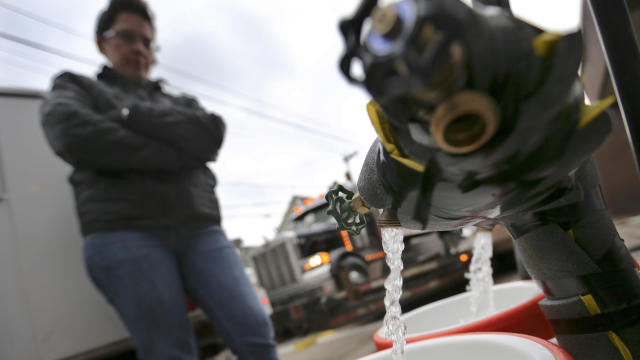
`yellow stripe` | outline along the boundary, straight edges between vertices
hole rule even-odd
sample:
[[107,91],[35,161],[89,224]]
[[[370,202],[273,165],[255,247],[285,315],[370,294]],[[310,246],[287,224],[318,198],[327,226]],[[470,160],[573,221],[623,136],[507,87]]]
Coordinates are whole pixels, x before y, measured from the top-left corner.
[[552,47],[563,35],[555,33],[547,32],[543,32],[535,37],[532,41],[532,46],[535,54],[540,57],[544,57],[548,54]]
[[574,229],[571,229],[567,232],[568,234],[571,238],[571,239],[575,241],[575,236],[573,230]]
[[384,147],[391,156],[394,159],[408,167],[419,172],[424,172],[425,169],[423,165],[412,159],[405,157],[400,151],[395,144],[395,140],[392,133],[390,125],[386,120],[386,118],[378,104],[372,100],[367,105],[367,112],[374,128]]
[[607,333],[610,339],[618,349],[620,352],[624,360],[633,360],[633,356],[628,348],[620,338],[612,331],[608,331]]
[[[609,331],[606,333],[614,345],[618,350],[624,360],[633,360],[630,350],[628,348],[615,332]],[[587,308],[587,309],[591,315],[599,314],[601,312],[595,300],[592,295],[589,294],[584,296],[580,296],[581,299]]]
[[582,116],[578,122],[577,129],[579,129],[583,127],[589,123],[607,108],[613,104],[616,100],[615,96],[611,95],[595,104],[582,106]]
[[580,296],[580,297],[587,308],[587,309],[591,315],[599,314],[600,313],[600,309],[592,295],[588,294],[589,295]]
[[300,342],[296,343],[294,347],[295,351],[299,351],[309,347],[315,344],[319,339],[330,335],[336,332],[335,330],[331,329],[332,330],[327,330],[317,334],[310,336],[305,339],[301,340]]

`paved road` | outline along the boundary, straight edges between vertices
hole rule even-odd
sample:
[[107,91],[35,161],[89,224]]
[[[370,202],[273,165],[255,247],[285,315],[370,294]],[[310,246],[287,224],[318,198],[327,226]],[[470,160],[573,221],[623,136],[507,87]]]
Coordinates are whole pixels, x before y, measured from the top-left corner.
[[382,326],[382,321],[375,321],[370,323],[345,327],[331,331],[314,334],[302,339],[294,339],[279,345],[278,350],[282,360],[328,360],[332,359],[339,360],[343,359],[348,360],[356,359],[376,351],[372,338],[373,333]]

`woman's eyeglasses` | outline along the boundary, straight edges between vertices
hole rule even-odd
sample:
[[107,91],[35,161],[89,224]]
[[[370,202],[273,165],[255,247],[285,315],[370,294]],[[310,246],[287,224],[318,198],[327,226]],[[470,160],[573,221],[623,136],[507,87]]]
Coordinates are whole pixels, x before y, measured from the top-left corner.
[[150,51],[156,53],[161,49],[153,40],[143,36],[139,35],[133,31],[129,30],[117,30],[111,29],[106,31],[101,35],[105,39],[110,39],[115,37],[129,45],[135,45],[140,41],[145,48]]

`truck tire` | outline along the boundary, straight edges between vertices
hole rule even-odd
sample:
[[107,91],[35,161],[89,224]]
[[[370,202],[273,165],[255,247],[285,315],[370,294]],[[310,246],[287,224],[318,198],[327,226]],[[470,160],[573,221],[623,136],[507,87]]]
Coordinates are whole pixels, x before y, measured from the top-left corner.
[[369,277],[368,270],[366,263],[362,259],[352,256],[348,256],[343,259],[339,262],[338,269],[338,273],[345,271],[350,284],[343,283],[345,282],[339,280],[340,287],[344,289],[349,286],[359,286],[369,281]]

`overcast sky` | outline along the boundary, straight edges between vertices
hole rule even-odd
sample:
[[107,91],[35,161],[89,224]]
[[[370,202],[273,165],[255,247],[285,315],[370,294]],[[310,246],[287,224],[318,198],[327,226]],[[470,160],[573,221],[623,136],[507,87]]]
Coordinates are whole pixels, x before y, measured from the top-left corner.
[[[197,97],[204,107],[225,117],[228,133],[217,162],[210,165],[220,181],[216,190],[222,205],[223,225],[230,238],[241,237],[247,244],[256,245],[273,236],[293,195],[314,196],[325,191],[334,180],[343,181],[346,168],[343,155],[358,151],[349,165],[356,179],[364,157],[375,134],[364,111],[369,97],[364,91],[348,84],[339,73],[337,63],[344,45],[336,27],[340,18],[352,14],[359,2],[354,0],[290,0],[268,1],[244,0],[148,0],[156,19],[157,39],[162,48],[151,76],[166,79],[171,92],[187,92]],[[0,0],[0,87],[47,90],[54,74],[66,69],[92,77],[104,62],[93,42],[94,19],[108,1],[82,0]],[[566,32],[579,27],[580,0],[510,0],[514,13],[548,30]],[[19,37],[75,58],[71,60],[8,40],[7,36]]]

